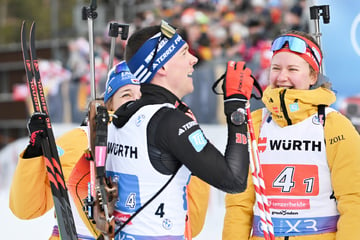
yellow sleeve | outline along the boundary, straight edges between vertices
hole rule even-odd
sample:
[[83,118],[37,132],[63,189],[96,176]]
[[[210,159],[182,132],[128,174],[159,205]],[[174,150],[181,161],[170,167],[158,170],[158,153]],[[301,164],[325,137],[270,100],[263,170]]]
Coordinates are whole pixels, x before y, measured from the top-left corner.
[[14,215],[21,219],[32,219],[41,216],[53,207],[53,202],[45,165],[43,157],[39,157],[28,159],[22,158],[24,151],[20,155],[16,169],[14,173],[9,196],[9,206]]
[[[243,193],[233,194],[226,194],[225,199],[225,206],[226,210],[224,220],[224,224],[222,236],[224,240],[242,240],[249,239],[251,232],[252,228],[253,214],[253,207],[255,203],[255,192],[252,179],[251,169],[249,169],[247,188]],[[260,126],[262,118],[262,110],[260,109],[252,112],[252,118],[255,135],[258,136]]]
[[[45,164],[43,157],[39,157],[28,159],[23,159],[23,153],[21,153],[19,159],[13,178],[10,190],[9,202],[9,206],[13,213],[21,219],[32,219],[43,215],[53,207],[53,201]],[[76,128],[63,135],[56,141],[58,148],[61,163],[65,181],[67,181],[74,166],[87,147],[87,142],[86,133],[79,128]]]
[[189,216],[191,228],[192,237],[197,236],[201,231],[204,225],[205,220],[208,207],[209,198],[210,192],[210,185],[195,176],[191,176],[190,182],[187,187],[188,195],[188,200]]
[[360,229],[360,138],[359,134],[348,119],[344,116],[337,112],[331,112],[326,116],[325,127],[326,148],[328,161],[331,173],[331,179],[334,192],[337,201],[337,205],[340,216],[338,223],[338,230],[336,236],[336,240],[356,239],[360,239],[360,232],[354,229]]
[[225,206],[226,210],[224,220],[224,224],[222,236],[222,240],[242,240],[249,239],[252,227],[253,215],[253,207],[255,199],[255,196],[253,184],[251,177],[251,173],[249,173],[248,180],[248,184],[247,188],[244,192],[236,194],[225,194]]

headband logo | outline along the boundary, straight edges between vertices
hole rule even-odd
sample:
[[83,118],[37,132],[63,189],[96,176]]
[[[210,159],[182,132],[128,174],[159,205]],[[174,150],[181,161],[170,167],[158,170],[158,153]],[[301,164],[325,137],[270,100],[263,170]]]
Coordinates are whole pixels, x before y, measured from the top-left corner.
[[130,69],[139,80],[142,83],[149,82],[153,78],[157,71],[159,69],[178,51],[181,49],[185,42],[180,35],[176,33],[176,29],[169,24],[163,20],[160,27],[161,31],[146,41],[137,51],[133,57],[129,60],[128,65]]
[[110,85],[107,90],[108,94],[109,93],[112,91],[112,87]]
[[154,69],[160,64],[165,60],[163,59],[166,59],[168,55],[170,55],[176,48],[174,44],[172,44],[162,55],[157,58],[153,64],[153,69]]

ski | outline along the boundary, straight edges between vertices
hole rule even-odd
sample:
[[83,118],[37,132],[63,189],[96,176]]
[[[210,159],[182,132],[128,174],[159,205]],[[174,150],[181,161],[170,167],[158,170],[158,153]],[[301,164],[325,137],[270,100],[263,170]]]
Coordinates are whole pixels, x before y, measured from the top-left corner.
[[44,113],[48,116],[46,119],[47,129],[46,129],[48,138],[42,140],[42,147],[45,163],[47,168],[48,176],[53,197],[54,205],[59,232],[60,239],[65,240],[70,240],[77,239],[77,235],[68,194],[56,145],[45,97],[38,65],[35,46],[35,22],[32,23],[30,31],[30,46],[28,49],[25,28],[26,24],[23,20],[21,31],[21,45],[25,69],[27,79],[34,110],[35,111]]

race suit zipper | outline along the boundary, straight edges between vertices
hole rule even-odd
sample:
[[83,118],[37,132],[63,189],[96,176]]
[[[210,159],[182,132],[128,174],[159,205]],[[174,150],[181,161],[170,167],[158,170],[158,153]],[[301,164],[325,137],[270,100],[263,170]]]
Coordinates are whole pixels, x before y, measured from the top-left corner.
[[284,117],[286,120],[288,125],[292,125],[292,122],[288,115],[287,110],[285,103],[285,96],[286,90],[285,88],[283,92],[280,92],[280,102],[281,108],[283,112]]

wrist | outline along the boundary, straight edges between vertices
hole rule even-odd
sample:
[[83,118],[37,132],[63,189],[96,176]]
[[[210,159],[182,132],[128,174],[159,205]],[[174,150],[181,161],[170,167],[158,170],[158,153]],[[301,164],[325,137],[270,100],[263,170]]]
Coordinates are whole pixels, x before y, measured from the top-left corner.
[[239,125],[241,125],[247,121],[247,117],[246,110],[243,108],[239,108],[235,111],[231,113],[230,118],[231,123],[238,126]]
[[225,114],[226,116],[230,116],[233,112],[240,108],[245,109],[245,106],[247,102],[247,100],[245,97],[245,96],[238,94],[240,95],[233,95],[228,98],[224,99],[224,108]]
[[237,125],[237,126],[246,123],[247,119],[246,113],[245,106],[247,102],[241,99],[231,99],[231,102],[230,100],[226,102],[225,103],[224,110],[228,124]]

